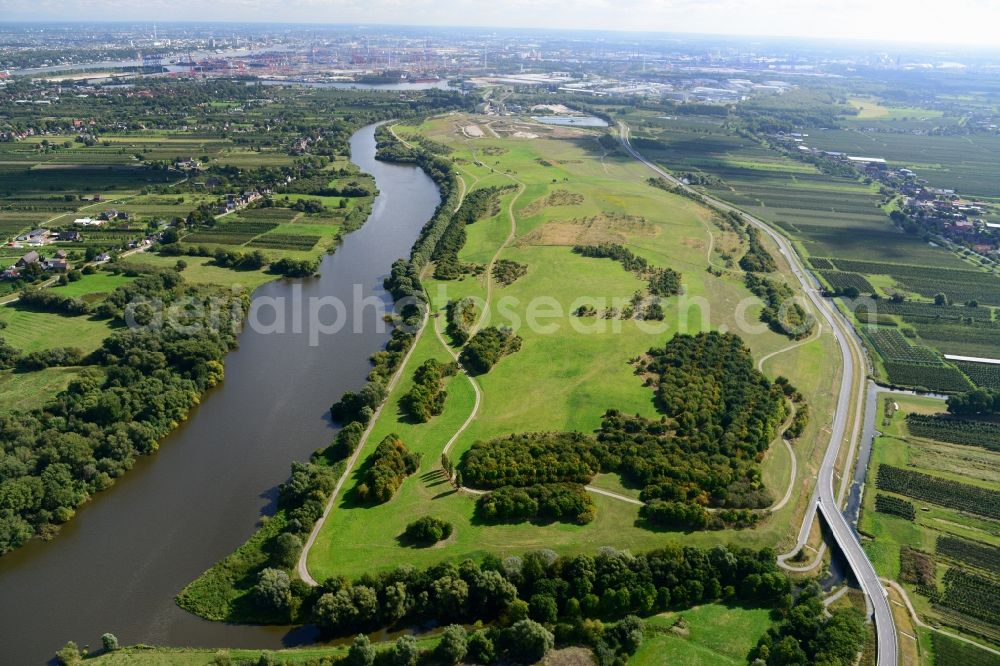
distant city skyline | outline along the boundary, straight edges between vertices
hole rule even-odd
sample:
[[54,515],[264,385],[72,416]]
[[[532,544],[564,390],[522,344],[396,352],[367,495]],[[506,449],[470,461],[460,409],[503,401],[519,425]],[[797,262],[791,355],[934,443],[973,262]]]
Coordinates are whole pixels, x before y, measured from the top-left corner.
[[1000,24],[1000,5],[990,0],[953,0],[946,4],[930,0],[631,0],[345,0],[219,0],[209,3],[197,0],[0,0],[0,21],[151,21],[323,23],[356,23],[421,26],[464,26],[510,28],[542,28],[607,30],[766,37],[792,37],[856,41],[939,44],[945,46],[997,46],[996,26]]

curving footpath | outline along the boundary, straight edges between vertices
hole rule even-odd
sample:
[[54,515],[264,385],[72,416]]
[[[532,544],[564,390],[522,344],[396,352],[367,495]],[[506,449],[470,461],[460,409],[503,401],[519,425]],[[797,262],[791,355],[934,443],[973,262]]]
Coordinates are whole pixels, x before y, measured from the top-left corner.
[[821,297],[801,261],[787,240],[762,221],[722,201],[692,189],[638,153],[630,144],[628,126],[619,122],[621,144],[630,155],[679,188],[694,194],[723,211],[733,211],[768,235],[777,245],[808,298],[833,330],[842,355],[843,372],[830,441],[821,465],[817,487],[811,499],[799,537],[799,545],[804,544],[817,509],[822,514],[873,608],[877,634],[877,663],[883,666],[895,665],[898,659],[896,630],[887,594],[875,570],[840,510],[834,487],[834,474],[836,464],[847,428],[853,390],[856,383],[856,373],[864,380],[865,370],[863,356],[851,346],[856,344],[853,333],[834,306]]

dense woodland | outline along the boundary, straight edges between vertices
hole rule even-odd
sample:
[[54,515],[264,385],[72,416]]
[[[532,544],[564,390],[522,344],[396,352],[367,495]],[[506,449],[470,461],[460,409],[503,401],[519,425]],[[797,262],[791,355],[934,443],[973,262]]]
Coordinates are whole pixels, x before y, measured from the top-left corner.
[[464,246],[466,239],[465,227],[482,219],[496,215],[499,211],[499,201],[503,195],[513,189],[513,186],[495,186],[475,190],[465,196],[460,207],[452,216],[437,244],[431,257],[435,264],[434,277],[438,279],[457,279],[467,272],[467,267],[463,266],[458,258],[458,253]]
[[855,663],[867,636],[864,616],[854,608],[841,608],[829,613],[823,603],[823,592],[816,583],[808,583],[800,592],[791,608],[777,626],[768,630],[748,656],[748,661],[755,664],[762,663],[768,666],[785,666],[815,664],[848,666]]
[[[137,456],[155,452],[159,440],[187,416],[188,410],[198,402],[203,392],[223,379],[225,354],[235,346],[238,325],[248,305],[247,297],[212,288],[187,285],[176,271],[164,270],[141,275],[132,283],[117,288],[100,307],[100,315],[123,321],[127,316],[141,326],[114,331],[84,362],[90,366],[62,392],[43,407],[29,412],[8,412],[0,416],[0,554],[18,547],[34,535],[51,536],[57,525],[66,522],[89,496],[113,485],[114,480],[132,467]],[[153,326],[155,314],[145,303],[159,301],[168,304],[189,302],[202,307],[185,308],[178,325]],[[221,308],[208,307],[213,298],[228,304]]]
[[590,496],[582,485],[575,483],[544,483],[525,487],[503,486],[490,493],[480,497],[476,506],[477,517],[486,522],[516,523],[526,521],[535,521],[543,523],[559,521],[569,523],[586,524],[592,521],[596,515],[596,508]]
[[[735,510],[767,507],[773,499],[761,482],[759,462],[787,414],[786,392],[795,393],[786,381],[771,383],[754,367],[750,353],[738,336],[712,332],[692,336],[676,335],[661,349],[652,349],[639,368],[657,388],[657,403],[664,416],[656,421],[609,410],[594,437],[580,433],[523,433],[476,443],[461,459],[460,468],[466,485],[503,492],[497,506],[529,505],[522,494],[515,495],[510,488],[526,488],[543,484],[587,484],[600,472],[620,472],[628,482],[642,489],[641,499],[652,504],[642,516],[649,524],[676,529],[693,529],[752,526],[757,520],[755,513]],[[711,514],[704,507],[729,509]],[[499,508],[485,515],[503,517]]]

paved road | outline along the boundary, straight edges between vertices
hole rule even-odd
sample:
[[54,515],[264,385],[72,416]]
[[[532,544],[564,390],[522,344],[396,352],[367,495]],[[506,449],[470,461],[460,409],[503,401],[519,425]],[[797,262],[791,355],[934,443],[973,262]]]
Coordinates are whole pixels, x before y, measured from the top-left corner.
[[803,534],[807,535],[817,508],[822,514],[873,608],[877,634],[877,662],[882,666],[895,666],[898,660],[896,630],[886,591],[872,565],[839,508],[834,488],[834,470],[846,430],[856,372],[864,376],[863,360],[857,368],[851,346],[854,342],[853,333],[834,306],[820,295],[813,280],[786,239],[762,221],[722,201],[693,190],[641,155],[630,144],[628,126],[620,122],[620,136],[623,147],[636,159],[676,186],[700,196],[721,210],[737,212],[746,220],[767,234],[776,243],[801,285],[804,292],[833,330],[841,351],[844,370],[829,444],[821,466],[816,491],[811,499],[799,539],[800,544],[804,543]]

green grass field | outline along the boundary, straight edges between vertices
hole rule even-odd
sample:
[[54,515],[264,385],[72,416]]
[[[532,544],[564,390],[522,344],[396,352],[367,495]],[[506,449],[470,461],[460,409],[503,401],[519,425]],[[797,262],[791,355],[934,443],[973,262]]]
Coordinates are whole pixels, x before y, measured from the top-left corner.
[[71,381],[79,375],[80,368],[72,367],[55,367],[32,372],[21,373],[8,370],[0,372],[0,412],[28,410],[41,406],[58,393],[66,388]]
[[[524,341],[521,349],[478,378],[484,394],[479,412],[450,453],[455,460],[477,440],[515,432],[550,430],[593,431],[607,408],[656,417],[652,392],[635,376],[628,361],[680,331],[693,333],[710,327],[741,331],[737,305],[748,295],[738,277],[716,277],[706,272],[709,234],[716,230],[707,211],[690,201],[647,185],[648,171],[629,158],[593,159],[596,141],[591,134],[547,134],[546,138],[460,140],[451,116],[410,129],[452,145],[461,161],[460,171],[469,188],[509,183],[507,169],[525,191],[504,196],[500,215],[471,224],[460,260],[487,264],[512,230],[506,211],[511,203],[516,219],[515,237],[498,255],[527,265],[527,274],[508,287],[493,286],[489,324],[514,326]],[[410,449],[423,455],[421,466],[389,503],[373,507],[355,505],[353,489],[358,477],[352,475],[309,556],[310,573],[318,580],[334,575],[351,576],[404,563],[420,566],[493,552],[506,555],[544,547],[563,553],[593,552],[605,544],[640,552],[671,541],[704,546],[722,542],[754,547],[784,543],[803,502],[799,495],[757,530],[689,533],[655,533],[636,526],[638,506],[596,495],[597,519],[589,525],[480,525],[473,520],[475,497],[452,489],[438,472],[442,446],[470,415],[474,400],[471,386],[464,376],[449,379],[444,413],[425,424],[408,423],[400,413],[399,400],[410,387],[412,368],[427,358],[451,359],[433,331],[425,330],[402,381],[390,397],[362,455],[362,460],[386,434],[397,432]],[[581,299],[627,299],[644,284],[613,261],[580,257],[570,251],[574,242],[620,241],[655,265],[682,271],[687,294],[666,300],[667,319],[662,329],[651,332],[639,321],[581,320],[569,315]],[[836,375],[829,331],[814,342],[773,358],[765,369],[780,368],[813,402],[815,418],[797,453],[803,465],[815,460],[820,448],[815,434],[828,421]],[[435,548],[417,549],[401,546],[397,539],[408,522],[425,513],[452,521],[456,534]],[[472,276],[452,282],[426,281],[435,315],[430,322],[444,328],[442,309],[449,299],[487,296],[485,278]],[[779,499],[788,485],[788,452],[774,450],[765,460],[763,472]],[[743,336],[757,357],[786,348],[789,341],[758,325]],[[529,318],[552,311],[558,313],[537,321],[551,330],[525,325]],[[563,203],[545,204],[554,191],[576,194],[555,197]],[[807,360],[830,369],[819,373],[802,363]],[[739,315],[756,325],[753,310]]]
[[88,316],[69,316],[20,308],[15,304],[0,306],[0,321],[6,322],[7,326],[0,330],[0,334],[13,346],[24,352],[29,352],[58,347],[77,347],[87,353],[96,349],[112,330],[109,320],[98,319]]
[[180,272],[186,281],[196,284],[215,284],[231,287],[242,287],[251,290],[278,277],[262,270],[250,271],[239,271],[212,265],[213,258],[205,257],[191,257],[187,256],[173,257],[161,256],[150,253],[137,253],[124,259],[124,263],[131,264],[174,268],[178,260],[182,260],[188,265]]
[[722,666],[746,664],[747,654],[772,624],[768,609],[749,609],[712,604],[698,607],[679,613],[666,613],[647,620],[646,639],[638,651],[628,660],[629,666],[660,666],[667,663],[673,666]]
[[85,300],[93,300],[93,298],[87,298],[107,294],[119,287],[132,282],[135,278],[104,272],[100,272],[90,275],[84,275],[80,280],[63,285],[56,285],[51,288],[54,292],[63,296],[83,298]]

